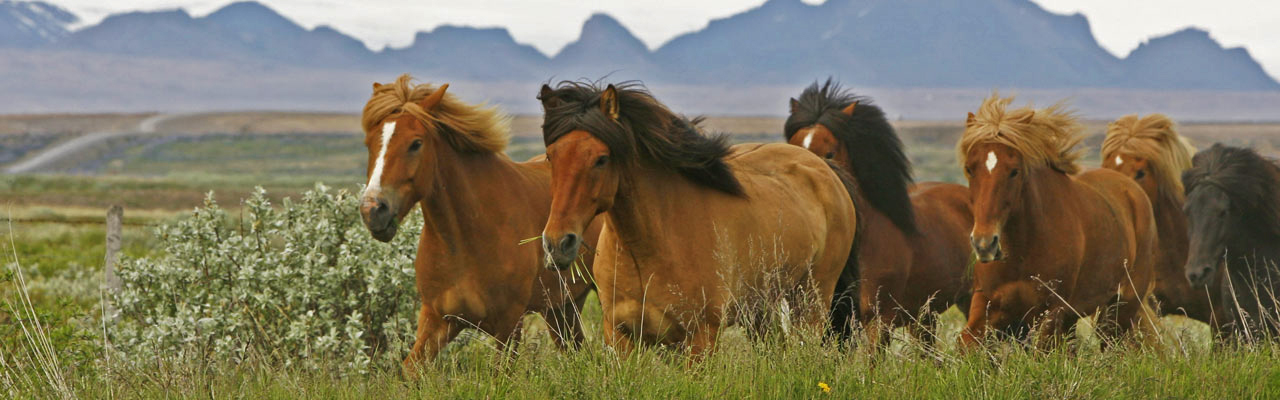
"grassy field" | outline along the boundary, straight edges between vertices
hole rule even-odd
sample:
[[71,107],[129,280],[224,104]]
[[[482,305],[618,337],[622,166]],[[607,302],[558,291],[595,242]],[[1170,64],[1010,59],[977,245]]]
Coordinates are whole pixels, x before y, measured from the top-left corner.
[[[556,352],[537,317],[528,317],[526,341],[514,357],[495,356],[492,340],[474,334],[453,347],[418,380],[402,379],[397,365],[377,365],[369,376],[346,374],[340,364],[318,371],[254,362],[232,365],[209,359],[176,358],[145,368],[127,368],[104,352],[99,284],[104,252],[103,214],[113,203],[125,206],[124,253],[131,256],[155,255],[159,240],[149,227],[183,218],[211,192],[233,214],[256,185],[265,187],[273,200],[297,196],[318,182],[355,191],[363,181],[367,155],[360,136],[335,127],[354,122],[351,116],[332,116],[307,129],[262,116],[220,115],[172,120],[173,126],[203,134],[138,138],[117,142],[60,167],[77,174],[0,175],[0,222],[0,299],[0,349],[17,359],[30,356],[28,337],[16,271],[21,268],[32,308],[45,327],[69,391],[78,397],[101,398],[131,397],[366,398],[374,397],[467,398],[816,398],[891,397],[934,398],[974,397],[993,398],[1248,398],[1280,396],[1280,347],[1274,344],[1211,344],[1204,325],[1170,317],[1166,348],[1125,347],[1098,352],[1085,332],[1077,349],[1036,350],[999,338],[988,348],[965,353],[950,347],[962,316],[954,310],[943,316],[943,345],[933,349],[902,339],[888,352],[840,349],[808,331],[751,342],[738,329],[728,331],[717,353],[702,365],[688,366],[678,351],[648,349],[622,360],[599,342],[599,307],[590,302],[587,310],[588,342],[580,352]],[[952,146],[961,126],[949,123],[898,122],[919,180],[961,181]],[[25,118],[25,126],[0,118],[0,142],[39,147],[76,134],[92,124],[75,125],[60,119]],[[1280,125],[1191,124],[1183,129],[1200,146],[1220,140],[1272,150]],[[0,365],[0,397],[58,397],[59,391],[31,358],[26,366]],[[781,120],[769,118],[713,119],[714,128],[734,132],[736,141],[780,141]],[[542,151],[536,120],[516,119],[517,133],[508,152],[513,159],[526,159]],[[1095,165],[1101,123],[1090,123],[1085,165]],[[61,124],[47,130],[52,139],[14,139],[42,124]],[[128,126],[145,116],[97,117],[97,122]]]

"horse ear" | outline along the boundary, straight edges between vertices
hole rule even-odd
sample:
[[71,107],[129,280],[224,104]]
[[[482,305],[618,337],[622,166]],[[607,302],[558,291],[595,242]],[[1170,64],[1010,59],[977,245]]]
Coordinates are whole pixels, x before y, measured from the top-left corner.
[[966,123],[965,122],[966,127],[971,127],[975,124],[976,120],[976,115],[971,112],[969,112],[967,116]]
[[615,121],[619,119],[620,109],[618,101],[616,88],[611,83],[601,95],[600,103],[601,111],[607,116]]
[[852,116],[854,109],[858,104],[857,100],[846,107],[841,111],[844,114],[848,116]]
[[795,113],[799,107],[800,105],[798,101],[794,98],[790,98],[789,105],[790,109],[790,113]]
[[537,97],[537,98],[542,103],[544,111],[557,106],[561,103],[561,100],[553,96],[553,90],[548,84],[543,84]]
[[372,88],[375,93],[380,87],[381,89],[382,85],[380,83],[376,82],[375,81],[372,85]]
[[418,105],[424,110],[432,110],[443,98],[449,85],[448,83],[443,84],[433,92],[422,100]]

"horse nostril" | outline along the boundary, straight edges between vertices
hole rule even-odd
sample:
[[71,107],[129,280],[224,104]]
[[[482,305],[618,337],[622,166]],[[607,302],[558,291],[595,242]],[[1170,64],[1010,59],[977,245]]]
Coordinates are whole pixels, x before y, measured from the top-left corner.
[[1000,238],[999,235],[993,235],[990,242],[990,247],[998,247]]
[[389,208],[388,203],[383,199],[376,199],[376,207],[374,210],[375,212],[382,213],[387,212]]
[[565,253],[569,253],[576,249],[579,243],[579,236],[573,233],[569,233],[561,240],[560,245],[561,250],[565,252]]

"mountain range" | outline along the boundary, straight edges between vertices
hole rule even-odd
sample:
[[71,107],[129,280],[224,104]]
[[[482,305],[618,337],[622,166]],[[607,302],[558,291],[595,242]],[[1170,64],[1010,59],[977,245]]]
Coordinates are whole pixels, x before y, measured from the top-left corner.
[[[0,90],[18,90],[54,74],[24,69],[57,61],[60,78],[83,85],[97,82],[103,75],[142,80],[124,92],[139,94],[147,92],[135,86],[182,86],[181,82],[208,81],[217,77],[343,76],[387,78],[403,71],[434,80],[537,83],[553,80],[608,77],[675,85],[747,86],[798,85],[831,75],[857,87],[900,88],[990,88],[1278,91],[1280,87],[1243,48],[1224,48],[1204,30],[1189,28],[1149,40],[1121,59],[1099,46],[1084,15],[1057,15],[1028,0],[830,0],[815,6],[796,0],[770,0],[755,8],[710,22],[704,29],[682,34],[652,50],[609,14],[594,14],[583,25],[580,37],[552,56],[517,41],[506,29],[446,25],[416,34],[408,47],[371,50],[357,39],[324,25],[309,30],[257,1],[232,3],[200,18],[181,10],[124,13],[109,16],[97,24],[72,31],[77,16],[49,3],[0,0],[0,55],[20,59],[0,62]],[[219,95],[236,96],[229,88]]]

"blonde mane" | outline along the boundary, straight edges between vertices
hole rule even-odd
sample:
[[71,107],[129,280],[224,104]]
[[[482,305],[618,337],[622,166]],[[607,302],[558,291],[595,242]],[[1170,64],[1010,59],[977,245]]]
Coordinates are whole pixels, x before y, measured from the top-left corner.
[[1060,103],[1037,111],[1029,106],[1015,109],[1007,110],[1008,105],[1013,101],[1014,97],[1002,98],[996,93],[984,100],[976,115],[972,113],[957,147],[958,160],[964,165],[967,152],[974,146],[981,143],[999,143],[1010,147],[1021,154],[1027,166],[1048,166],[1067,175],[1079,172],[1079,166],[1075,163],[1081,154],[1076,148],[1082,139],[1080,133],[1082,129],[1075,116]]
[[[375,83],[373,93],[364,108],[361,122],[365,133],[375,132],[378,125],[388,118],[404,113],[414,116],[431,131],[444,131],[441,135],[457,151],[495,153],[504,151],[509,139],[510,118],[493,107],[467,104],[447,92],[441,101],[429,113],[417,104],[437,88],[427,84],[412,85],[410,75],[403,74],[393,83],[381,85]],[[440,125],[449,129],[440,130]]]
[[1109,159],[1120,154],[1146,159],[1158,184],[1160,195],[1182,202],[1184,194],[1181,173],[1192,166],[1192,155],[1195,151],[1183,137],[1177,134],[1173,121],[1163,114],[1153,114],[1140,118],[1135,113],[1121,117],[1108,125],[1105,138],[1102,144],[1103,159]]

